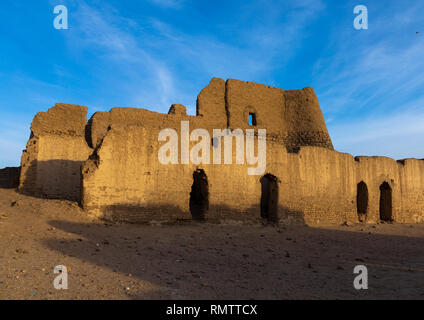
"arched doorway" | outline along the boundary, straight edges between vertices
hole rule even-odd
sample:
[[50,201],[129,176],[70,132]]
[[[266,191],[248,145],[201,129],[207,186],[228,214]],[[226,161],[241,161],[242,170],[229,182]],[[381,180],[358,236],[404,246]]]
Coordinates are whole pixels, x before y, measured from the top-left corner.
[[278,179],[274,176],[270,174],[266,174],[266,175],[262,177],[260,181],[261,183],[261,217],[266,220],[274,223],[278,222]]
[[392,210],[392,190],[390,186],[387,182],[384,182],[380,187],[380,220],[389,222],[393,221]]
[[198,168],[193,174],[193,184],[191,190],[189,207],[190,205],[190,210],[193,219],[198,220],[205,220],[206,214],[209,209],[209,199],[208,180],[204,170]]
[[365,222],[367,218],[368,208],[368,197],[369,199],[367,184],[366,186],[365,182],[361,181],[357,186],[357,210],[358,218],[360,222]]

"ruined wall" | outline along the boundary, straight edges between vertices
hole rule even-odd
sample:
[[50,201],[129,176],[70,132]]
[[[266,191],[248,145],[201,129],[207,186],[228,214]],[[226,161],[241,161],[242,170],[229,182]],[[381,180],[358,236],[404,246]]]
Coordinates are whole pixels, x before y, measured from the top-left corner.
[[[158,151],[163,142],[158,142],[159,131],[166,128],[174,129],[181,139],[181,121],[188,121],[191,133],[194,129],[206,129],[212,138],[212,129],[267,129],[267,161],[266,172],[278,178],[278,219],[285,223],[305,223],[309,225],[331,225],[358,221],[357,202],[357,185],[362,181],[367,187],[366,222],[380,221],[380,188],[385,181],[391,192],[392,202],[391,219],[400,222],[424,222],[424,161],[412,159],[397,162],[385,157],[354,157],[334,151],[317,98],[312,88],[290,91],[253,83],[213,78],[197,97],[197,116],[188,116],[183,105],[173,105],[167,114],[132,108],[115,108],[108,112],[98,112],[86,123],[87,108],[81,106],[58,104],[47,112],[37,114],[31,126],[31,137],[23,154],[19,187],[19,191],[36,196],[81,201],[83,207],[93,214],[113,220],[130,222],[171,221],[178,219],[191,219],[189,208],[193,174],[198,168],[205,171],[209,184],[209,209],[207,219],[214,220],[260,221],[261,183],[262,176],[248,176],[248,165],[201,165],[185,164],[163,165],[158,161]],[[249,112],[256,115],[256,125],[249,126]],[[233,147],[233,164],[236,155]],[[214,149],[211,145],[211,160]],[[179,151],[183,145],[179,141]],[[197,142],[190,142],[191,147]]]
[[[85,164],[83,168],[83,206],[93,212],[105,211],[107,216],[126,215],[125,221],[131,221],[130,215],[134,208],[144,207],[142,215],[146,218],[150,217],[155,221],[155,215],[161,216],[159,220],[174,215],[181,217],[180,213],[188,208],[188,204],[182,202],[175,186],[185,184],[191,187],[193,167],[181,165],[162,166],[158,160],[158,136],[160,131],[165,128],[174,129],[181,136],[181,121],[189,121],[189,130],[200,129],[212,127],[208,119],[203,117],[187,116],[184,107],[180,105],[173,105],[168,115],[156,113],[141,109],[121,108],[114,108],[108,113],[108,117],[103,113],[93,116],[93,141],[98,141],[97,150]],[[131,120],[132,124],[128,125]]]
[[312,88],[308,87],[301,90],[286,91],[284,95],[285,99],[284,122],[286,125],[287,130],[284,142],[289,152],[295,152],[302,146],[317,146],[333,150],[332,142],[327,129],[317,96]]
[[155,112],[144,109],[134,108],[114,108],[107,112],[96,112],[89,121],[89,129],[87,133],[89,143],[94,148],[98,146],[107,132],[109,127],[114,126],[121,126],[140,125],[153,128],[167,128],[179,126],[181,120],[185,120],[196,121],[198,127],[207,129],[218,128],[227,128],[227,117],[225,97],[226,88],[226,83],[223,79],[213,78],[207,87],[202,90],[197,99],[197,116],[188,116],[184,106],[175,104],[171,107],[168,115]]
[[424,222],[424,160],[410,159],[397,162],[400,169],[400,180],[401,198],[402,202],[401,207],[402,208],[396,220],[400,222],[408,222],[412,221],[419,222]]
[[90,140],[95,148],[99,144],[107,132],[109,127],[114,126],[118,126],[125,127],[133,125],[138,125],[153,128],[174,128],[179,130],[181,125],[181,121],[191,121],[191,125],[197,128],[225,128],[225,118],[220,118],[221,124],[214,123],[218,126],[213,126],[213,121],[211,121],[207,118],[203,117],[187,116],[185,107],[181,105],[172,105],[169,114],[163,114],[143,109],[129,108],[114,108],[109,112],[98,112],[93,115],[89,122],[91,127],[90,134]]
[[[167,221],[174,221],[178,219],[191,219],[189,207],[191,187],[193,183],[193,172],[199,168],[205,171],[209,184],[209,198],[210,208],[206,218],[213,221],[219,220],[260,221],[261,176],[248,176],[247,165],[161,165],[158,160],[158,150],[161,144],[157,140],[159,129],[132,126],[125,128],[112,128],[107,134],[95,157],[85,163],[83,170],[83,206],[89,212],[112,220],[132,222]],[[350,155],[318,147],[303,147],[298,154],[289,153],[280,145],[272,142],[267,144],[267,172],[275,176],[279,179],[279,195],[278,212],[280,223],[304,223],[310,225],[329,225],[358,222],[356,202],[357,184],[363,180],[368,184],[369,194],[368,222],[379,222],[379,211],[380,185],[387,180],[393,188],[393,217],[396,222],[416,222],[424,220],[424,188],[422,177],[424,161],[414,160],[407,160],[405,165],[388,158],[361,158],[356,160]],[[411,185],[405,190],[400,187],[406,183],[406,178]],[[421,175],[419,179],[411,180],[414,175]]]
[[288,130],[284,119],[285,102],[283,89],[274,88],[266,85],[229,79],[227,82],[226,102],[227,101],[229,127],[233,129],[252,129],[249,125],[249,113],[254,113],[256,116],[257,128],[266,128],[268,136],[283,139],[284,133]]
[[393,219],[396,221],[400,221],[400,215],[402,211],[402,200],[401,195],[402,191],[401,186],[401,167],[394,159],[383,157],[356,157],[357,173],[357,183],[363,182],[368,186],[369,196],[368,216],[367,221],[375,223],[380,220],[379,206],[380,200],[380,187],[385,181],[389,184],[392,190],[393,204]]
[[[157,159],[157,138],[153,134],[152,129],[157,135],[159,129],[141,127],[117,128],[112,127],[102,142],[101,146],[91,160],[87,161],[83,167],[83,196],[82,201],[83,207],[92,213],[99,215],[104,214],[108,219],[133,222],[147,220],[163,220],[165,216],[178,217],[180,204],[177,185],[182,187],[190,182],[190,170],[184,166],[161,166]],[[186,172],[186,179],[178,180],[178,175],[172,174],[182,170]]]
[[211,124],[222,125],[218,120],[227,118],[227,127],[234,129],[249,129],[249,113],[255,114],[257,123],[256,128],[266,128],[269,141],[278,142],[286,146],[288,152],[297,152],[301,146],[317,146],[334,150],[316,94],[312,88],[288,91],[261,84],[231,79],[226,81],[214,78],[208,86],[199,94],[197,113],[209,119],[217,119]]
[[217,78],[213,78],[210,82],[208,86],[203,89],[198,96],[197,100],[197,104],[196,115],[205,119],[207,119],[209,124],[211,128],[227,128],[228,124],[228,117],[226,103],[226,82],[222,79]]
[[9,189],[14,189],[18,188],[19,182],[20,168],[18,167],[6,167],[8,168],[1,169],[0,172],[0,188]]
[[[226,128],[239,129],[266,128],[268,140],[285,145],[289,152],[297,152],[301,146],[317,146],[333,150],[333,146],[323,117],[317,97],[311,87],[300,90],[287,91],[261,84],[231,79],[225,81],[214,77],[200,93],[197,100],[197,117],[205,129],[222,129]],[[158,126],[163,128],[168,119],[166,115],[142,109],[130,108],[115,108],[108,112],[98,112],[90,119],[89,124],[90,131],[88,140],[93,148],[102,140],[110,125],[135,125]],[[249,113],[256,114],[256,126],[249,126]],[[187,113],[179,111],[179,115],[184,117]]]
[[303,218],[306,224],[311,225],[327,225],[340,224],[346,222],[357,222],[355,196],[356,196],[355,173],[354,161],[352,156],[348,154],[344,154],[322,148],[312,147],[303,147],[298,154],[288,154],[286,160],[282,165],[282,170],[278,173],[283,185],[280,198],[283,205],[291,211],[302,213]]
[[[257,216],[259,194],[253,192],[257,187],[256,179],[247,175],[246,167],[242,166],[222,165],[213,165],[197,166],[192,164],[186,165],[161,165],[158,160],[158,152],[160,145],[158,141],[159,128],[147,128],[143,126],[133,126],[125,128],[112,126],[92,159],[86,162],[83,168],[83,194],[82,205],[88,212],[114,220],[132,222],[163,221],[174,221],[178,219],[191,219],[189,208],[190,193],[193,182],[193,172],[200,167],[205,170],[209,180],[210,206],[208,218],[214,220],[221,219],[238,220],[249,219],[246,215],[250,215],[250,219],[259,220]],[[255,194],[253,201],[251,195]],[[194,128],[195,124],[189,124]]]
[[23,193],[39,197],[65,199],[79,201],[81,192],[81,178],[80,169],[83,162],[87,160],[92,151],[88,146],[85,140],[85,132],[87,108],[82,106],[63,104],[57,104],[46,112],[41,112],[36,115],[31,126],[31,135],[21,159],[21,171],[19,189]]

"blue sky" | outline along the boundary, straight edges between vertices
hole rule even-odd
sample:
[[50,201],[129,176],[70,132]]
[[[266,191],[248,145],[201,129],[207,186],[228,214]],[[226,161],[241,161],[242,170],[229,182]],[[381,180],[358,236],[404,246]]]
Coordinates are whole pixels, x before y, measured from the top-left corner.
[[[0,16],[0,167],[19,165],[20,157],[30,133],[30,122],[37,111],[45,111],[59,101],[89,106],[89,114],[114,107],[140,107],[166,113],[172,103],[186,104],[190,114],[195,114],[196,96],[212,77],[231,78],[263,83],[286,89],[296,89],[311,86],[316,90],[336,150],[357,155],[384,155],[399,158],[413,157],[424,158],[423,138],[424,130],[424,1],[393,0],[351,1],[299,0],[211,1],[189,0],[36,0],[1,0]],[[359,31],[353,28],[353,8],[361,3],[369,9],[369,29]],[[69,30],[57,30],[53,28],[55,5],[66,5],[69,11]]]

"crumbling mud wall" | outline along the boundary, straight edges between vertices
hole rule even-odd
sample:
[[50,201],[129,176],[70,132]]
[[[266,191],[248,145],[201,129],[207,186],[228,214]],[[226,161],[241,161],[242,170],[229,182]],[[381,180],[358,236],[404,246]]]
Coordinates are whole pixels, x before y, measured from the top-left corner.
[[39,112],[33,120],[31,127],[31,135],[21,159],[21,170],[19,186],[19,190],[26,194],[44,198],[65,199],[79,202],[81,193],[81,166],[91,153],[92,149],[88,147],[85,137],[87,107],[65,104],[57,104],[46,112]]
[[[135,108],[114,108],[108,112],[96,112],[86,124],[86,107],[59,104],[45,113],[38,113],[32,124],[30,139],[23,154],[19,188],[23,192],[36,196],[80,201],[87,212],[110,220],[140,223],[154,221],[174,221],[180,219],[193,219],[190,207],[208,208],[205,218],[214,221],[236,220],[241,221],[260,221],[265,218],[287,224],[296,223],[311,225],[331,225],[364,221],[372,223],[382,220],[400,222],[424,222],[424,161],[413,159],[398,161],[382,157],[355,157],[334,151],[317,98],[312,88],[290,91],[247,82],[214,78],[198,95],[196,116],[187,115],[185,106],[172,105],[167,115]],[[164,143],[157,140],[162,129],[174,129],[178,134],[178,139],[184,138],[181,132],[182,120],[189,124],[189,133],[196,129],[204,129],[213,137],[213,129],[258,129],[267,129],[266,172],[259,176],[248,175],[248,168],[254,166],[235,164],[236,153],[233,147],[233,164],[201,164],[183,163],[181,153],[182,143],[179,139],[178,164],[161,164],[158,158],[159,149]],[[202,176],[202,192],[197,192],[193,185],[195,176]],[[189,199],[194,195],[208,194],[208,199]],[[265,177],[271,177],[271,183],[264,187]],[[189,142],[190,151],[197,142]],[[264,190],[271,190],[272,194],[263,195]],[[215,148],[211,145],[211,161]],[[255,123],[248,123],[253,114]]]
[[210,82],[200,93],[197,98],[196,111],[196,115],[203,118],[207,120],[211,128],[228,128],[228,112],[226,102],[226,81],[222,79],[217,78],[213,78]]
[[144,109],[134,108],[114,108],[107,112],[96,112],[88,122],[87,138],[90,146],[94,148],[99,145],[111,126],[126,126],[137,125],[155,128],[173,128],[179,126],[181,121],[195,121],[194,125],[200,128],[210,129],[214,128],[219,129],[227,128],[227,117],[225,97],[226,87],[226,83],[223,79],[213,78],[208,86],[203,89],[199,95],[197,101],[197,116],[187,116],[186,107],[178,104],[172,105],[168,115],[155,112]]
[[284,118],[285,105],[284,90],[267,86],[262,84],[252,83],[229,79],[226,85],[226,98],[228,113],[228,117],[229,127],[233,129],[252,129],[249,125],[249,114],[254,114],[256,119],[256,128],[266,128],[268,136],[281,139],[287,130]]
[[298,154],[289,153],[281,165],[281,169],[275,168],[276,175],[282,182],[282,191],[280,197],[283,206],[295,212],[301,212],[307,225],[334,225],[346,222],[352,223],[357,222],[355,198],[355,170],[353,158],[350,154],[345,154],[319,147],[302,147]]
[[414,222],[412,216],[401,219],[403,201],[402,196],[403,195],[401,187],[401,172],[403,168],[394,159],[383,157],[356,157],[357,175],[357,183],[364,182],[368,189],[369,193],[368,197],[369,199],[367,215],[367,221],[374,223],[380,221],[380,197],[381,193],[380,188],[385,182],[390,186],[392,193],[392,219],[395,221],[405,221]]
[[[138,223],[156,221],[166,222],[192,218],[190,211],[190,195],[193,183],[193,174],[198,170],[202,170],[206,175],[209,188],[209,209],[205,217],[212,221],[248,221],[257,222],[261,220],[261,176],[248,176],[247,171],[248,165],[192,165],[162,165],[157,160],[160,144],[157,140],[160,128],[148,128],[141,126],[131,126],[126,128],[118,127],[110,129],[96,153],[83,167],[83,206],[88,212],[111,220]],[[371,223],[379,221],[380,185],[387,181],[392,188],[393,222],[419,222],[424,220],[424,198],[422,178],[412,181],[405,193],[402,186],[406,181],[405,169],[407,168],[409,180],[412,176],[421,174],[424,167],[424,161],[416,160],[406,160],[405,165],[388,158],[377,157],[356,159],[350,155],[319,147],[302,147],[298,154],[288,153],[280,144],[271,142],[267,146],[267,162],[266,173],[275,176],[278,180],[278,222],[285,224],[305,224],[313,226],[335,225],[345,223],[355,223],[359,221],[357,209],[357,184],[363,181],[367,182],[369,193],[369,202],[367,206],[366,221]]]
[[[252,129],[265,128],[267,132],[267,140],[284,144],[289,152],[297,152],[301,146],[317,146],[334,150],[316,94],[312,88],[307,88],[300,90],[287,91],[261,84],[230,79],[226,81],[218,78],[213,78],[208,85],[202,90],[197,99],[197,111],[196,118],[201,119],[204,129]],[[162,114],[142,109],[130,108],[115,108],[108,112],[96,112],[89,121],[88,141],[91,147],[97,147],[111,125],[134,125],[157,126],[165,128],[163,121],[167,121],[166,117]],[[180,109],[175,113],[171,107],[172,115],[186,116],[185,106],[178,105]],[[256,122],[253,126],[249,125],[249,114],[254,114]]]
[[[92,146],[96,147],[100,144],[110,127],[115,126],[128,127],[126,126],[137,125],[152,128],[158,128],[162,129],[167,128],[174,128],[180,130],[181,121],[191,121],[193,128],[213,128],[209,119],[202,117],[188,116],[186,113],[186,109],[183,105],[172,105],[168,114],[163,114],[143,109],[131,108],[114,108],[107,112],[98,112],[93,115],[89,122],[90,128],[88,135]],[[222,126],[216,128],[225,128],[225,119],[221,119]]]
[[416,222],[424,222],[424,160],[412,159],[405,159],[407,160],[398,161],[398,166],[400,169],[400,179],[401,201],[401,209],[396,218],[395,221],[407,223],[411,221]]
[[246,129],[250,128],[248,120],[250,114],[255,114],[256,128],[266,128],[269,141],[279,142],[285,146],[289,152],[296,152],[303,146],[317,146],[333,150],[333,146],[324,119],[317,97],[313,89],[309,87],[301,90],[286,91],[282,89],[272,87],[261,84],[240,81],[229,79],[226,84],[226,104],[229,127],[233,129],[237,128]]
[[9,189],[14,189],[18,188],[19,184],[20,167],[9,167],[0,170],[0,188]]
[[[193,183],[193,174],[199,169],[205,172],[209,187],[209,209],[205,218],[211,221],[261,221],[261,176],[250,176],[247,171],[248,165],[192,165],[161,165],[157,159],[160,145],[156,139],[160,130],[138,126],[125,127],[111,128],[96,153],[83,167],[83,207],[92,214],[116,221],[124,221],[134,223],[157,221],[166,222],[192,218],[190,211],[190,195]],[[330,225],[357,221],[356,208],[354,203],[356,175],[355,162],[352,156],[320,148],[303,148],[299,154],[290,154],[279,144],[270,142],[267,146],[267,172],[277,177],[280,185],[279,189],[278,220],[286,224]]]
[[[96,150],[82,168],[82,178],[83,191],[82,206],[92,213],[108,217],[114,220],[139,221],[155,220],[186,218],[184,210],[188,210],[188,204],[182,202],[177,190],[179,185],[186,185],[190,190],[192,183],[192,177],[195,167],[189,164],[182,164],[182,158],[178,158],[179,164],[162,165],[157,158],[160,145],[158,141],[159,132],[163,129],[174,129],[178,134],[178,148],[181,149],[181,121],[189,122],[189,131],[211,127],[210,122],[203,117],[187,116],[184,105],[172,105],[169,114],[161,114],[140,109],[122,108],[114,108],[108,114],[104,113],[95,114],[92,129],[93,141],[97,141]],[[210,132],[212,138],[212,128]],[[191,146],[196,143],[191,142]]]
[[[163,165],[158,160],[158,152],[161,145],[158,141],[159,128],[141,126],[119,127],[112,126],[94,155],[83,165],[83,192],[82,205],[90,213],[116,221],[137,222],[162,221],[174,221],[180,219],[191,219],[190,207],[190,194],[193,183],[193,174],[199,169],[203,169],[207,175],[209,190],[209,210],[206,218],[212,220],[232,220],[257,219],[255,214],[259,207],[260,195],[256,195],[253,202],[251,198],[253,191],[257,185],[256,180],[247,175],[247,170],[245,166],[219,165],[211,165],[199,166],[191,164],[171,164]],[[190,127],[195,128],[195,123],[190,122]],[[175,123],[175,128],[181,124]]]
[[284,95],[285,99],[284,122],[287,128],[285,134],[284,143],[289,152],[296,152],[301,146],[317,146],[333,150],[333,145],[327,129],[318,99],[313,89],[309,87],[299,90],[286,91]]

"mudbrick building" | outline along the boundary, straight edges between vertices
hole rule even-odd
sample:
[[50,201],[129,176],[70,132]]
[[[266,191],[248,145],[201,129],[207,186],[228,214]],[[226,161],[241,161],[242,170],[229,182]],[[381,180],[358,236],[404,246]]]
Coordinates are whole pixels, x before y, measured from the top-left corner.
[[[231,80],[213,79],[198,95],[196,116],[187,115],[183,105],[173,105],[167,115],[142,109],[115,108],[108,112],[96,112],[87,123],[87,107],[59,103],[47,112],[38,113],[32,122],[30,139],[22,156],[19,184],[20,192],[38,197],[77,201],[88,213],[111,220],[139,223],[156,221],[162,222],[196,218],[214,221],[264,221],[287,223],[304,223],[310,225],[329,225],[360,221],[374,223],[382,220],[400,222],[424,222],[424,160],[413,159],[397,161],[384,157],[355,157],[334,150],[317,98],[312,88],[288,91],[260,84]],[[248,164],[172,164],[165,165],[158,161],[158,152],[163,143],[157,139],[164,127],[180,131],[182,121],[188,122],[191,130],[202,128],[212,133],[212,129],[266,129],[266,171],[260,176],[247,174]]]

